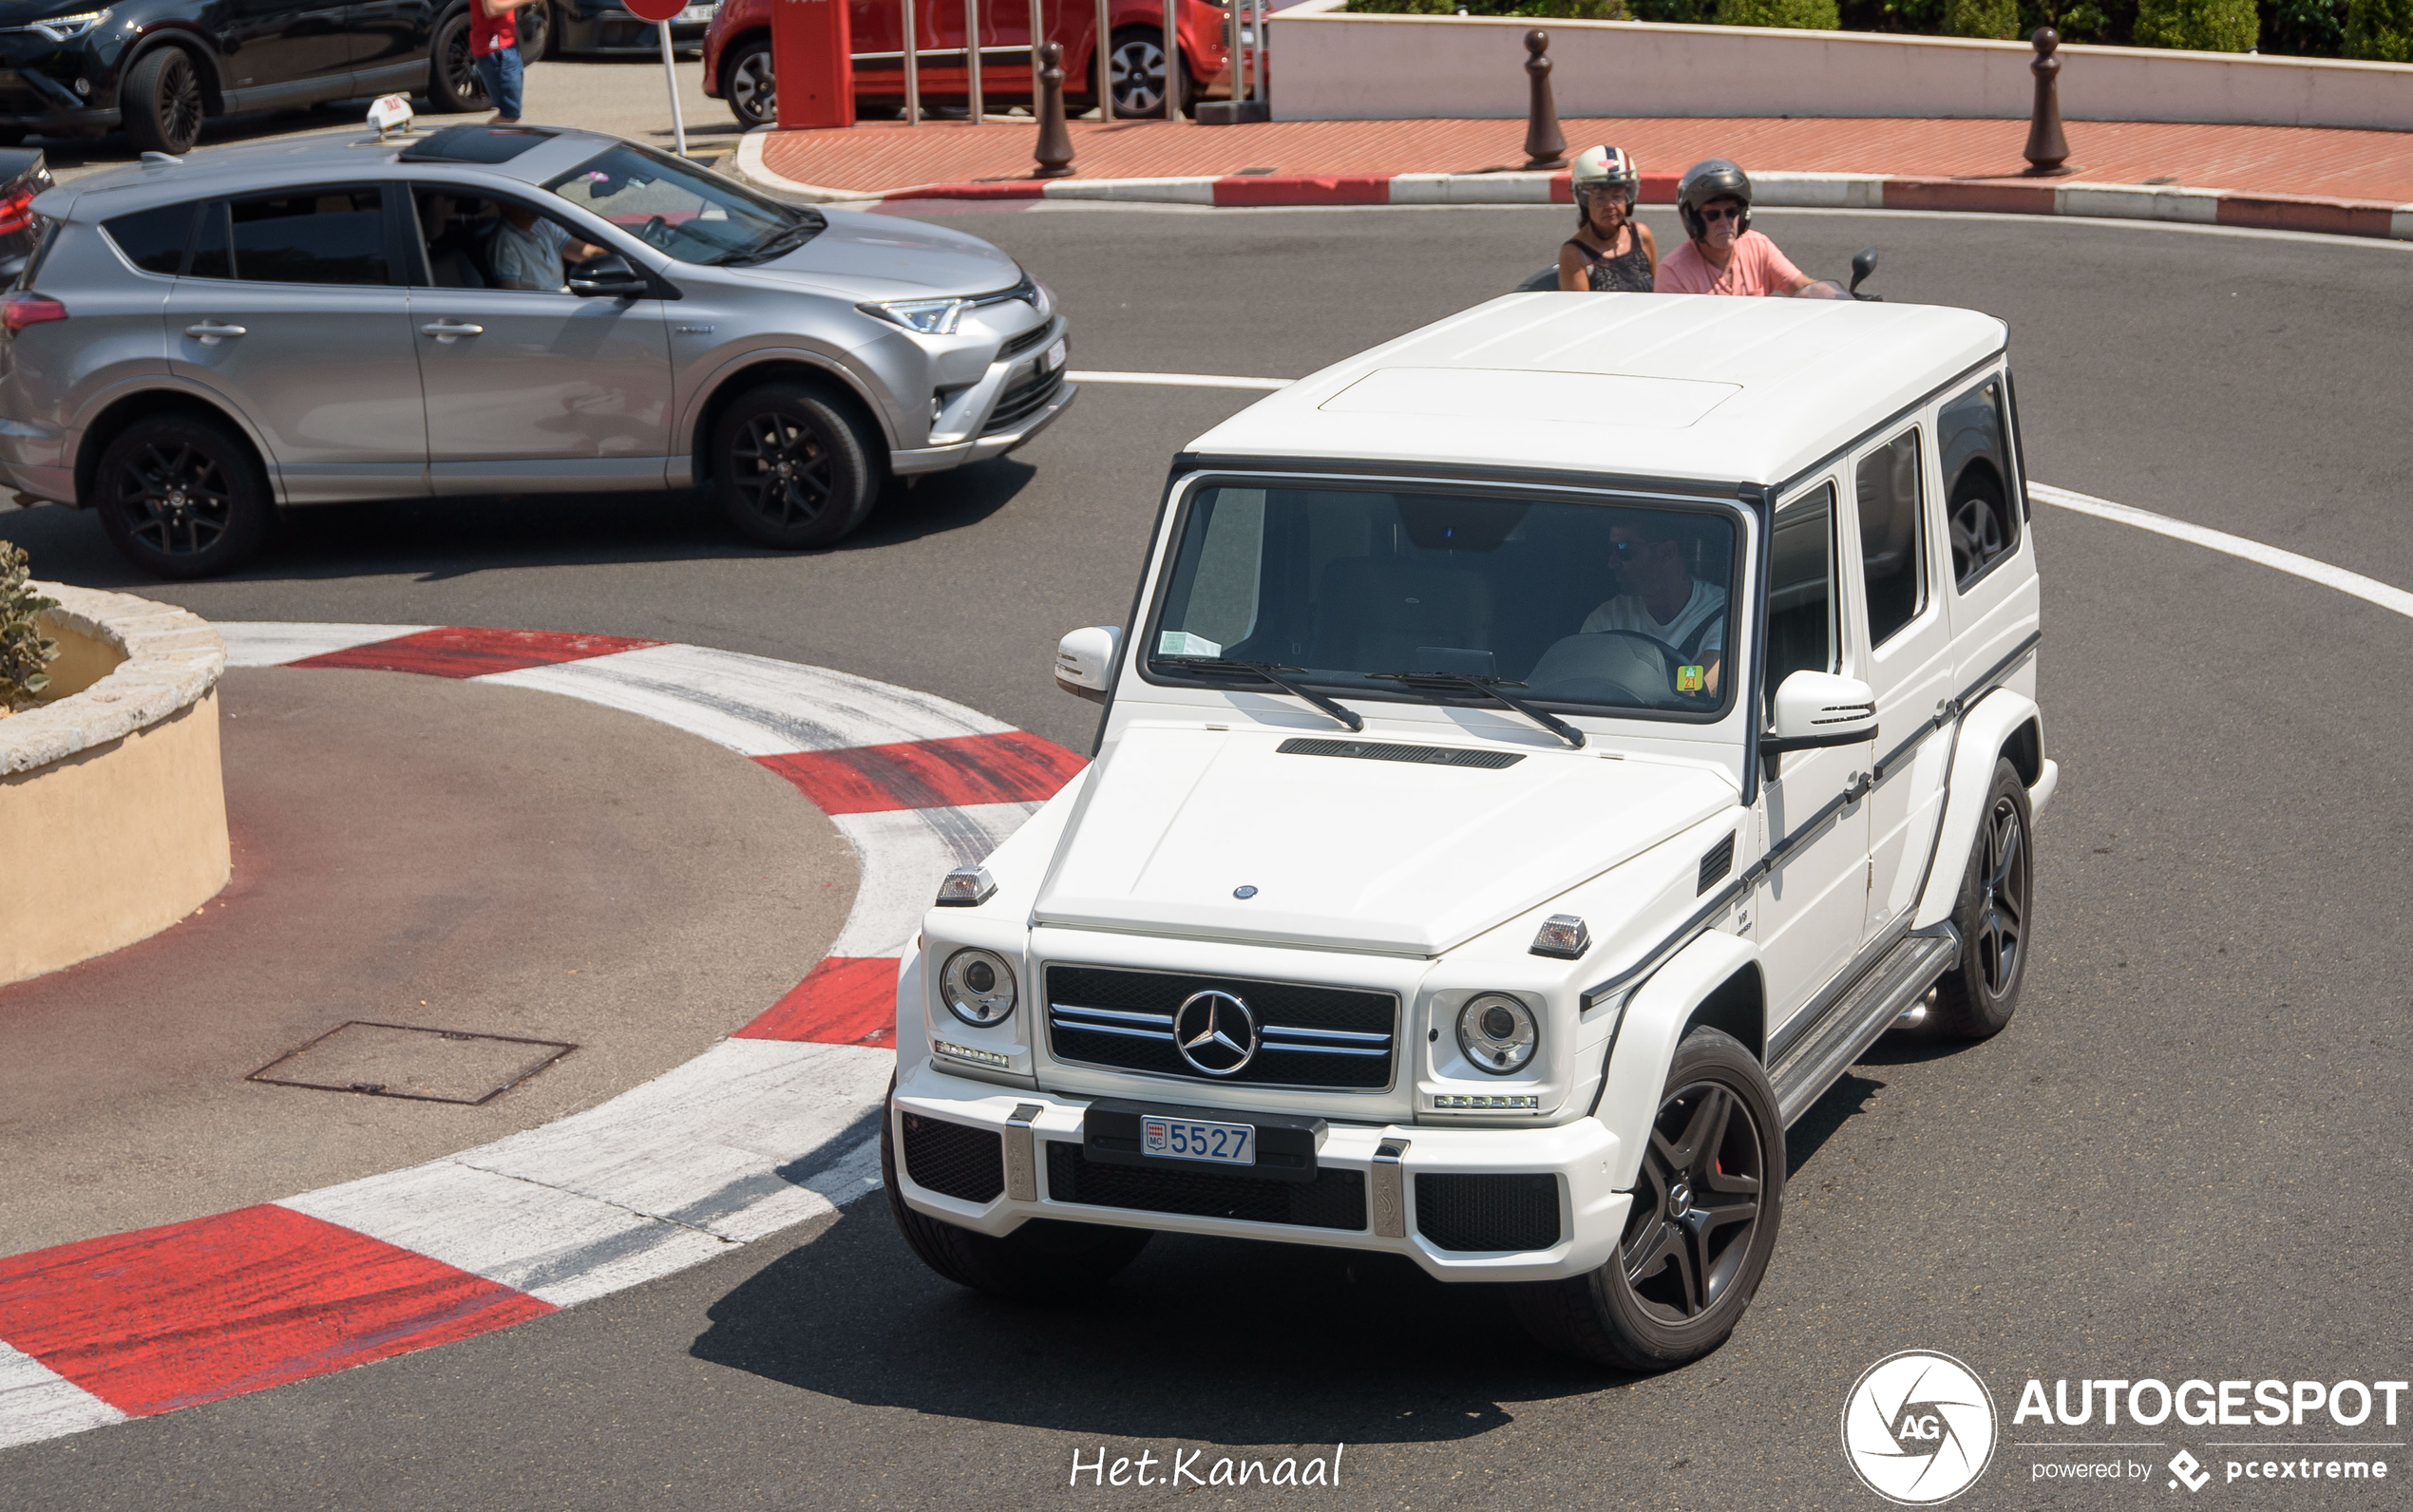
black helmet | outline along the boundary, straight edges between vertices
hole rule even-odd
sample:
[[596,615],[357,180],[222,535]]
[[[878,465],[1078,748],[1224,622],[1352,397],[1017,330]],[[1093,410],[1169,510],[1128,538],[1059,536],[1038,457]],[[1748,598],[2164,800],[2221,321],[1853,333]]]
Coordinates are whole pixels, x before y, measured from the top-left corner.
[[1749,179],[1738,166],[1724,159],[1710,159],[1693,165],[1681,177],[1677,195],[1680,216],[1689,236],[1696,239],[1705,235],[1706,226],[1700,212],[1711,201],[1722,198],[1738,198],[1743,210],[1738,225],[1738,235],[1749,229],[1752,193]]

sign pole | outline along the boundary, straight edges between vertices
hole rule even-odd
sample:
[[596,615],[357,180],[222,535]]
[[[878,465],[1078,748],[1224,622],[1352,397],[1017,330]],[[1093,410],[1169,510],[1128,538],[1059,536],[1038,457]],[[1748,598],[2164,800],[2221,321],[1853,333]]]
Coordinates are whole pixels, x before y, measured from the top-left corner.
[[687,140],[684,132],[683,116],[674,66],[674,60],[670,23],[664,20],[656,23],[668,90],[677,155],[684,160],[688,153]]

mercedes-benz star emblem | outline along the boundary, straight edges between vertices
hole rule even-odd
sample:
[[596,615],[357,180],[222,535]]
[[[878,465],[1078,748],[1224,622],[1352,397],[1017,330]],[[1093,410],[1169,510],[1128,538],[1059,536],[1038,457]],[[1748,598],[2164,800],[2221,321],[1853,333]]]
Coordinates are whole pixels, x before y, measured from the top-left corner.
[[1206,1076],[1225,1077],[1238,1073],[1249,1064],[1260,1048],[1260,1032],[1252,1011],[1241,997],[1215,989],[1194,992],[1178,1009],[1172,1020],[1177,1049],[1187,1064]]

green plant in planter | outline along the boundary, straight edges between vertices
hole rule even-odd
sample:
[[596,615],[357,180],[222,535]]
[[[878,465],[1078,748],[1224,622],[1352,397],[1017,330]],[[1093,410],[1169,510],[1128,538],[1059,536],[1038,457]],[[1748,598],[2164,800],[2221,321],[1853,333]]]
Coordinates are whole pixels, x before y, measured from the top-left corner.
[[2349,59],[2413,64],[2413,0],[2349,0],[2343,30],[2343,55]]
[[1837,0],[1720,0],[1712,19],[1722,25],[1831,30],[1841,29]]
[[59,653],[58,642],[44,635],[36,617],[39,613],[59,607],[57,601],[32,592],[27,552],[11,543],[0,540],[0,717],[31,704],[48,684],[47,667]]
[[1944,11],[1943,32],[1957,37],[2010,40],[2022,36],[2019,0],[1947,0]]
[[2139,46],[2242,53],[2255,48],[2260,35],[2260,17],[2254,0],[2139,0],[2133,40]]

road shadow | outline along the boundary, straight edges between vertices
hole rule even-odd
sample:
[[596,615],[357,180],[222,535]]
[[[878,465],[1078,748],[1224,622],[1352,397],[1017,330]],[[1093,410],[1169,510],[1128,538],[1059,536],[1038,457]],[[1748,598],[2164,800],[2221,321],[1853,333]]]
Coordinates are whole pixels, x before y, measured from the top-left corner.
[[1834,1084],[1787,1130],[1787,1180],[1790,1183],[1834,1134],[1852,1118],[1865,1111],[1869,1103],[1887,1084],[1849,1071]]
[[1504,1404],[1614,1390],[1631,1379],[1556,1358],[1529,1341],[1499,1286],[1438,1283],[1401,1257],[1160,1234],[1127,1273],[1077,1304],[1010,1304],[942,1282],[913,1257],[877,1198],[855,1203],[834,1226],[769,1265],[710,1309],[711,1327],[691,1347],[694,1357],[858,1405],[901,1408],[927,1415],[1057,1429],[1100,1437],[1198,1441],[1235,1446],[1456,1441],[1484,1434],[1512,1420]]
[[[259,557],[221,581],[300,581],[416,574],[421,581],[439,581],[489,570],[661,561],[793,558],[871,550],[975,526],[1005,507],[1036,476],[1031,464],[1003,457],[908,484],[892,481],[862,527],[835,545],[816,552],[789,553],[755,546],[735,533],[710,490],[407,500],[310,506],[284,511]],[[0,537],[28,550],[37,576],[90,587],[141,591],[158,581],[120,558],[92,513],[48,504],[0,513]]]

